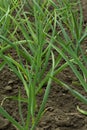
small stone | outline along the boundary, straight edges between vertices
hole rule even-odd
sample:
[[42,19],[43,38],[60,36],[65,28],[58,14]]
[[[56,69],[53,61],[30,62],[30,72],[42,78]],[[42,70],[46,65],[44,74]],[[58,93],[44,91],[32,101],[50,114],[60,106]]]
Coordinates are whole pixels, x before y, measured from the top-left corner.
[[8,85],[11,84],[13,84],[14,81],[13,80],[9,80]]
[[40,127],[36,128],[36,130],[45,130],[42,128],[38,128]]
[[7,91],[11,91],[12,89],[12,87],[8,85],[8,86],[5,87],[6,92]]
[[54,129],[57,130],[61,130],[58,128]]
[[0,116],[0,130],[4,130],[10,123],[7,119],[4,119],[4,118]]

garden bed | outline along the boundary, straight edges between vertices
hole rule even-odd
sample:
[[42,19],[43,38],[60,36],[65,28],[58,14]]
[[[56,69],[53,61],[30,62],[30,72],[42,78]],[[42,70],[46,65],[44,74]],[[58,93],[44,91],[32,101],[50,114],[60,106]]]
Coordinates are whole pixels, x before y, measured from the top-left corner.
[[[37,127],[36,130],[86,130],[87,128],[87,116],[85,116],[81,114],[77,110],[77,106],[79,106],[84,109],[87,110],[87,109],[86,105],[83,104],[74,97],[73,97],[69,91],[53,82],[51,86],[51,91],[49,95],[48,101],[46,105],[46,110]],[[22,90],[21,91],[23,96],[25,96],[25,92],[23,88],[23,86],[21,82],[14,74],[5,67],[0,73],[0,103],[3,103],[4,108],[18,121],[20,121],[18,113],[18,102],[12,100],[6,99],[2,102],[4,98],[5,98],[10,95],[11,96],[17,95],[19,86],[21,86]],[[80,85],[76,84],[75,83],[75,82],[77,79],[69,68],[66,68],[63,72],[58,75],[57,78],[61,79],[69,85],[74,87],[76,86],[78,90],[79,92],[79,90],[84,94],[85,94],[83,90],[81,89]],[[17,130],[11,123],[2,117],[0,115],[0,130]],[[84,17],[84,27],[87,23],[87,12],[86,8],[87,3],[86,0],[81,0],[83,1],[83,5],[84,11],[83,9]],[[38,99],[38,104],[41,102],[43,93],[45,89],[45,85],[43,88],[43,91],[39,94]],[[23,111],[25,117],[26,115],[26,105],[24,102],[23,107]],[[85,41],[83,47],[85,49],[87,49],[87,41]],[[12,55],[16,58],[16,55],[14,51],[11,51]]]

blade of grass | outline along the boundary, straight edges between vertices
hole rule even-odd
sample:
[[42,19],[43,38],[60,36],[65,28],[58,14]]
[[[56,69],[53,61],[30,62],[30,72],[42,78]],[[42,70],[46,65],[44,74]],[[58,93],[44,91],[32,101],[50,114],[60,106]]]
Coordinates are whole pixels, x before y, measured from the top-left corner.
[[11,118],[13,117],[9,115],[3,108],[3,107],[0,106],[0,114],[4,116],[6,118],[11,122],[12,122],[13,125],[20,130],[24,130],[24,128],[17,122],[15,122],[17,121],[13,119],[15,118]]

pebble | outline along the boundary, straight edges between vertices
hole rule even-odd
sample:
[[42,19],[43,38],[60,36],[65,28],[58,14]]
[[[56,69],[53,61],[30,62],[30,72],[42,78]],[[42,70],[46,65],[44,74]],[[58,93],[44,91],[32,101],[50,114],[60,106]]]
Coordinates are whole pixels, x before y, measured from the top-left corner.
[[8,82],[8,86],[10,84],[13,84],[14,81],[13,80],[9,80]]
[[42,128],[36,128],[36,130],[45,130]]
[[4,89],[7,91],[11,91],[12,89],[12,87],[8,85],[8,87],[7,85]]
[[61,130],[58,128],[54,129],[57,130]]

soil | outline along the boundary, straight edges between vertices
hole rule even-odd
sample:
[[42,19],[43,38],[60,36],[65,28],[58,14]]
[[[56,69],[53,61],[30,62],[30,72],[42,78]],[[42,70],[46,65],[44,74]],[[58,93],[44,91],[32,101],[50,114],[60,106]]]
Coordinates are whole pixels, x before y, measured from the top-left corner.
[[[53,83],[51,87],[51,91],[49,95],[48,101],[46,105],[46,111],[43,116],[39,123],[38,128],[37,126],[36,130],[87,130],[87,116],[85,116],[81,114],[77,111],[77,105],[86,110],[87,110],[87,109],[86,105],[85,105],[79,101],[74,97],[73,97],[69,91],[54,83]],[[25,97],[25,93],[23,90],[23,86],[22,84],[16,76],[14,75],[12,71],[8,70],[8,69],[6,66],[3,71],[0,72],[0,103],[2,103],[5,109],[18,121],[20,121],[18,113],[18,104],[16,101],[7,99],[5,100],[6,97],[10,95],[11,96],[18,95],[18,90],[19,86],[21,86],[22,92]],[[72,86],[72,81],[76,81],[77,79],[69,68],[67,68],[57,77],[61,79],[71,86]],[[7,120],[0,116],[0,130],[18,130]],[[86,10],[87,6],[87,0],[82,0],[83,9],[84,17],[84,22],[86,25],[87,21],[87,14]],[[26,115],[26,104],[23,104],[23,111],[25,117]],[[78,87],[78,89],[83,93],[81,94],[85,94],[83,89],[81,88],[83,87],[79,87],[77,85],[73,87]],[[38,104],[41,101],[42,97],[40,94],[38,98],[39,100]],[[16,55],[14,51],[12,51],[12,53],[16,58]],[[86,46],[87,42],[86,40],[84,43],[84,47]],[[45,89],[44,87],[43,89]]]

